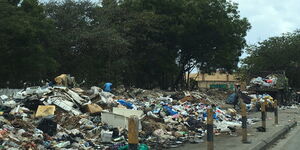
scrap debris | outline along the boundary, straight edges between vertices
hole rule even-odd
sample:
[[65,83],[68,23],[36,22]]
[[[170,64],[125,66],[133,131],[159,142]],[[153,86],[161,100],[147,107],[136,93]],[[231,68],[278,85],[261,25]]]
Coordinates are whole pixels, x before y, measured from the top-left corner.
[[123,87],[117,89],[112,93],[106,92],[97,87],[92,87],[88,90],[84,90],[79,88],[69,88],[61,86],[30,87],[25,90],[19,91],[12,95],[4,95],[0,96],[1,102],[0,130],[1,148],[8,149],[59,149],[63,148],[82,149],[126,149],[127,144],[127,135],[128,117],[135,114],[139,119],[139,142],[147,145],[139,145],[153,149],[158,149],[176,147],[188,142],[193,143],[203,142],[202,138],[206,132],[206,121],[207,117],[206,110],[209,106],[214,109],[214,131],[216,134],[225,133],[230,133],[241,127],[240,117],[234,109],[224,110],[219,107],[225,103],[225,100],[215,98],[212,93],[208,95],[201,91],[187,92],[168,92],[157,90],[146,90],[134,88],[126,89]]

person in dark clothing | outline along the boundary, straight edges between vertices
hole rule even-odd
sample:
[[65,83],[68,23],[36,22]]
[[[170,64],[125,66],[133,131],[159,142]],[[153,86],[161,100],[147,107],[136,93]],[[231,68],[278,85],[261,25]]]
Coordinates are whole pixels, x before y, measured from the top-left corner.
[[236,83],[238,84],[235,84],[235,91],[236,95],[233,103],[234,107],[234,109],[236,109],[236,105],[237,106],[239,102],[240,88],[240,84]]
[[238,96],[237,94],[233,103],[234,107],[235,110],[237,105],[238,105],[238,100],[239,102],[238,98],[239,100]]

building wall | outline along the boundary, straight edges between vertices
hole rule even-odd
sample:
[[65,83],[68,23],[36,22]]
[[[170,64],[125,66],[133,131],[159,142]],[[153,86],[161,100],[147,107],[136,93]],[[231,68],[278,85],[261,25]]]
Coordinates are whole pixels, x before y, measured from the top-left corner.
[[225,73],[215,72],[217,73],[209,74],[200,74],[194,73],[196,74],[190,74],[190,78],[192,78],[196,80],[197,81],[236,81],[236,80],[235,76],[231,74]]
[[235,82],[231,81],[228,82],[224,81],[225,82],[219,81],[198,81],[198,87],[201,88],[215,88],[228,89],[232,89],[233,91],[234,87]]
[[199,89],[200,88],[215,88],[230,89],[234,89],[234,84],[240,82],[236,79],[235,75],[226,73],[215,72],[217,73],[209,74],[190,74],[190,78],[191,78],[197,81]]

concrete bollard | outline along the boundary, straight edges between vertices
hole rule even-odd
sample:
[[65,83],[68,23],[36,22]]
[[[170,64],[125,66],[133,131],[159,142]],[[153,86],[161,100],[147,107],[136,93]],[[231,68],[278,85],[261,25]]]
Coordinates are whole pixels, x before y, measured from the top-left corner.
[[244,143],[248,143],[247,134],[247,117],[246,104],[244,103],[241,104],[241,108],[242,124],[242,142]]
[[266,119],[268,114],[267,113],[268,101],[267,100],[264,100],[265,110],[266,114],[265,112],[265,117]]
[[213,112],[212,108],[208,108],[210,109],[207,109],[207,150],[212,150],[214,149],[213,138],[213,133],[214,135],[213,130]]
[[138,149],[138,145],[139,141],[138,138],[139,130],[138,132],[139,124],[139,120],[137,116],[131,116],[128,120],[128,138],[129,150],[136,150]]
[[278,107],[277,100],[274,100],[274,114],[275,120],[274,121],[275,125],[278,125]]
[[266,131],[266,99],[261,105],[261,116],[262,122],[262,126]]

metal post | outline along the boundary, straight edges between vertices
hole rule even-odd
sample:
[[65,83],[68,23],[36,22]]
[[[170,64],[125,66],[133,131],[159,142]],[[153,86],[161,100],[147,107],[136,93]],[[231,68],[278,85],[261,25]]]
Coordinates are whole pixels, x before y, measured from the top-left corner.
[[212,108],[208,108],[210,109],[207,109],[207,150],[212,150],[214,149],[213,138],[213,112]]
[[138,136],[139,120],[137,116],[130,116],[130,118],[128,120],[128,138],[129,150],[137,150],[138,148],[138,142],[139,144]]
[[277,126],[278,124],[278,107],[277,100],[274,100],[274,110],[275,122],[274,122]]

